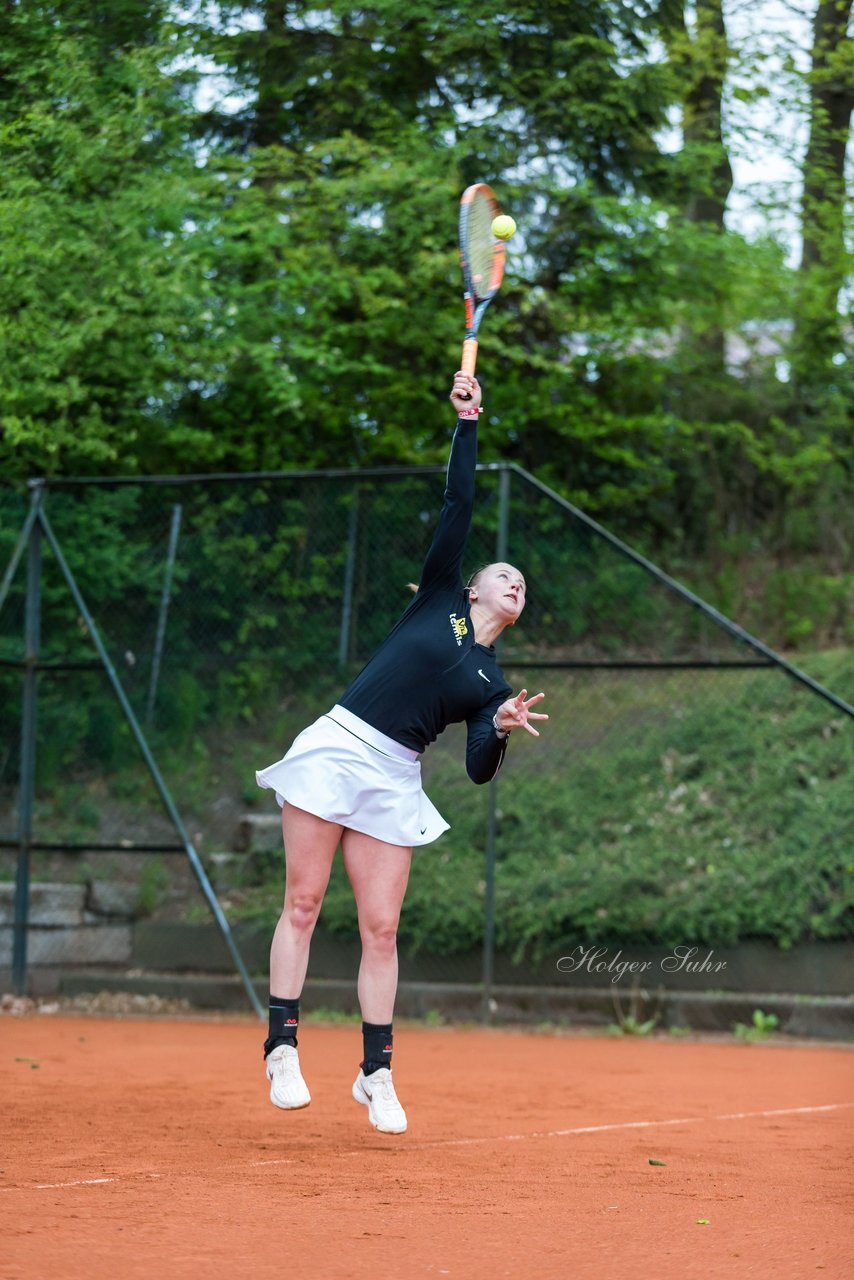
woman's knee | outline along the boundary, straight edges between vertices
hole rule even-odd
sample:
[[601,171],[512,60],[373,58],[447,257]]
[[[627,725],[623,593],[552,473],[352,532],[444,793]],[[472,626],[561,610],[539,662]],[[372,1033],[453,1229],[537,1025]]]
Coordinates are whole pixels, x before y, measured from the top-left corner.
[[360,921],[360,932],[363,948],[379,955],[395,956],[397,947],[397,921],[379,919],[371,921]]
[[311,892],[298,892],[293,894],[286,894],[283,912],[283,916],[292,930],[298,933],[311,933],[315,927],[322,903],[322,894]]

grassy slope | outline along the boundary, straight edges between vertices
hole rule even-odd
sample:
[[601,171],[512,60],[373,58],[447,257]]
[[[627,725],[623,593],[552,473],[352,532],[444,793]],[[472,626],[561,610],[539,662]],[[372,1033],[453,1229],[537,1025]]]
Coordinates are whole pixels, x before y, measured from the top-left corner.
[[[534,954],[584,939],[725,944],[746,937],[769,938],[786,947],[803,938],[850,937],[854,931],[854,723],[776,671],[725,673],[541,673],[551,716],[539,742],[517,734],[499,786],[496,895],[497,945]],[[401,928],[408,943],[447,953],[478,943],[482,930],[486,788],[472,789],[461,768],[462,733],[452,728],[425,760],[425,780],[431,796],[452,823],[452,832],[417,856]],[[810,668],[831,687],[850,684],[852,655],[840,652],[818,656]],[[344,877],[337,875],[324,913],[327,924],[352,928],[352,907]]]

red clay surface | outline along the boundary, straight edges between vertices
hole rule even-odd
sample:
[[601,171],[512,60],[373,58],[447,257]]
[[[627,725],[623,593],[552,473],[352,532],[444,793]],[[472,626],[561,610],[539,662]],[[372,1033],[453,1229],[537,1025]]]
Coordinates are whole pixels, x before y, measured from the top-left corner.
[[0,1076],[5,1118],[0,1195],[3,1217],[0,1276],[20,1278],[185,1277],[296,1280],[534,1277],[538,1280],[633,1280],[637,1277],[716,1280],[720,1277],[852,1277],[849,1191],[854,1121],[854,1052],[843,1046],[619,1039],[398,1025],[394,1075],[411,1123],[406,1136],[378,1136],[349,1093],[361,1051],[358,1026],[303,1026],[299,1048],[314,1102],[304,1112],[284,1113],[269,1105],[258,1024],[247,1022],[109,1020],[83,1017],[0,1018]]

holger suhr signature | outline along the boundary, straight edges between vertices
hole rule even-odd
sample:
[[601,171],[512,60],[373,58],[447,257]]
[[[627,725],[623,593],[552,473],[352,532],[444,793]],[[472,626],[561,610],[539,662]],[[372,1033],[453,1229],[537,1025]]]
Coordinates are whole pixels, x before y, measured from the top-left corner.
[[[579,945],[568,955],[557,960],[557,969],[563,973],[577,973],[582,971],[591,974],[609,975],[611,983],[617,983],[628,974],[648,975],[657,966],[654,960],[630,960],[622,958],[622,949],[617,950],[610,958],[608,948],[586,947]],[[726,961],[714,959],[714,951],[710,949],[701,958],[699,947],[686,945],[675,947],[657,962],[658,969],[664,973],[716,974],[726,970]]]

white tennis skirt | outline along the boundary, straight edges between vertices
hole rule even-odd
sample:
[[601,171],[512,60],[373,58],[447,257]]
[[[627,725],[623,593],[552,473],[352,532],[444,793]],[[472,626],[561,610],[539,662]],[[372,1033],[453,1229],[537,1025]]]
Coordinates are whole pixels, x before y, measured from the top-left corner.
[[436,840],[449,827],[422,789],[420,755],[378,731],[338,704],[298,735],[282,760],[256,773],[258,785],[274,790],[279,806],[286,802],[324,819],[392,844],[413,848]]

